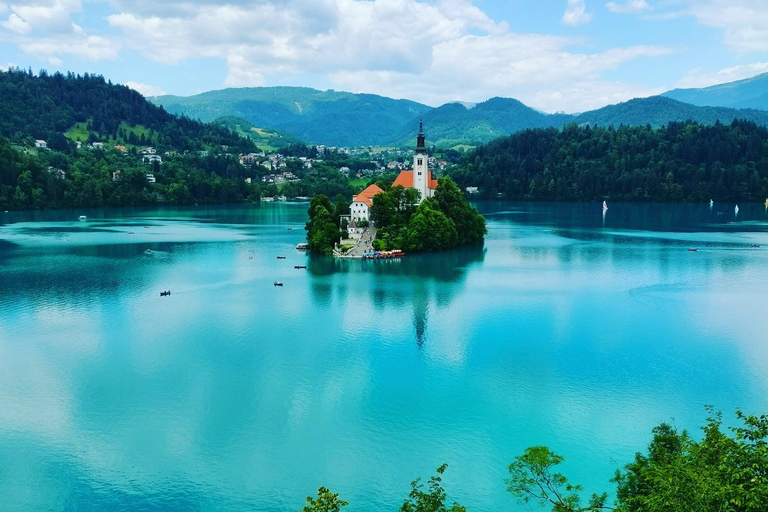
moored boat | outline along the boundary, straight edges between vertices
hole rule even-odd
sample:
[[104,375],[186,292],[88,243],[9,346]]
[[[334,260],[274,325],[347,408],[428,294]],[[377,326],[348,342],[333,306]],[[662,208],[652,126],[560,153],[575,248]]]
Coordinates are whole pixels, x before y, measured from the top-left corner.
[[87,216],[83,215],[79,216],[79,221],[88,221]]

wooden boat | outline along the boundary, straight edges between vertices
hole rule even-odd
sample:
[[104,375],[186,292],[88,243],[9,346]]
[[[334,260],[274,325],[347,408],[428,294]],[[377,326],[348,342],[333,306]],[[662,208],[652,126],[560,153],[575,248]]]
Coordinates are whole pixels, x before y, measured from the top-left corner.
[[277,256],[277,259],[286,259],[286,256]]
[[295,265],[294,268],[297,269],[305,269],[307,268],[306,265]]
[[696,248],[688,248],[688,251],[692,252],[696,252],[699,250]]
[[274,284],[275,287],[282,287],[283,285],[283,283],[281,282],[275,281]]
[[169,290],[167,291],[161,291],[160,294],[162,296],[169,296],[171,295],[171,291]]
[[83,215],[79,216],[79,221],[87,221],[87,216]]
[[152,253],[151,249],[146,249],[145,252],[146,254],[150,254]]
[[308,250],[309,248],[308,243],[298,243],[296,247],[297,250]]

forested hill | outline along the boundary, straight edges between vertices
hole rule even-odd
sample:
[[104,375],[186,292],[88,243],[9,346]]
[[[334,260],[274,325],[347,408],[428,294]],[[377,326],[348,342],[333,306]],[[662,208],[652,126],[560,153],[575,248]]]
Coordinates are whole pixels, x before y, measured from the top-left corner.
[[256,88],[233,88],[208,92],[190,97],[164,96],[149,98],[155,103],[163,106],[169,111],[205,121],[212,121],[223,116],[231,116],[243,118],[256,127],[277,130],[311,143],[340,146],[378,145],[390,143],[402,127],[409,123],[412,132],[418,125],[418,117],[431,107],[408,100],[398,100],[370,94],[356,94],[331,90],[321,91],[304,87],[260,87]]
[[253,144],[224,127],[173,115],[147,101],[142,95],[126,86],[114,84],[97,75],[49,74],[42,72],[38,75],[21,70],[11,70],[0,74],[0,134],[18,145],[36,139],[46,140],[51,149],[66,149],[69,139],[77,138],[98,141],[139,145],[151,145],[179,151],[190,150],[202,150],[209,146],[227,145],[247,152],[254,149]]
[[461,187],[478,186],[482,198],[497,198],[541,200],[586,200],[679,201],[764,201],[768,196],[768,129],[747,121],[734,121],[729,124],[702,125],[695,123],[672,122],[660,128],[623,126],[618,128],[589,127],[570,124],[561,129],[532,129],[499,139],[478,148],[467,157],[464,163],[454,168],[450,173]]
[[713,124],[719,121],[723,123],[729,123],[735,119],[741,119],[751,121],[764,126],[768,125],[768,112],[754,109],[737,109],[709,106],[696,106],[666,97],[660,96],[633,99],[623,103],[608,106],[576,116],[572,121],[581,124],[589,123],[593,125],[608,126],[632,125],[637,126],[648,124],[656,128],[671,122],[695,121],[700,124]]
[[34,74],[18,70],[0,73],[0,209],[56,208],[221,203],[259,200],[259,173],[240,164],[238,154],[257,150],[254,143],[224,126],[177,117],[148,102],[138,93],[124,86],[112,84],[95,75]]

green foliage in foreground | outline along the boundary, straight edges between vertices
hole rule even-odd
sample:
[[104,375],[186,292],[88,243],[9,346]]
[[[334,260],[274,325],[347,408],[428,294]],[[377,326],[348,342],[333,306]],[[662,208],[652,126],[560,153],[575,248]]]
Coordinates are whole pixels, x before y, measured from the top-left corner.
[[[509,465],[509,477],[506,481],[508,491],[521,505],[535,504],[554,512],[597,512],[605,510],[620,512],[763,512],[768,510],[768,416],[749,416],[737,410],[737,416],[744,426],[723,429],[721,415],[710,410],[710,416],[702,429],[704,434],[702,441],[693,440],[686,431],[680,432],[671,425],[663,423],[653,429],[653,438],[646,453],[637,453],[634,461],[617,471],[612,482],[616,484],[616,495],[613,507],[608,505],[608,493],[594,494],[582,505],[581,486],[571,483],[557,468],[565,459],[544,446],[529,447]],[[446,493],[441,484],[441,477],[447,466],[443,465],[430,480],[427,491],[418,479],[411,483],[412,490],[400,509],[401,512],[466,512],[466,508],[454,503],[450,509],[445,507]],[[318,500],[307,498],[309,505],[300,512],[337,512],[348,503],[339,500],[338,496],[322,487],[318,491]]]
[[768,129],[746,121],[733,121],[730,125],[716,124],[712,126],[675,122],[660,128],[623,126],[615,129],[569,124],[561,130],[552,128],[528,130],[498,139],[473,151],[463,163],[451,171],[451,175],[461,187],[476,186],[480,188],[480,197],[534,200],[601,200],[606,199],[636,201],[764,201],[768,194]]
[[486,230],[484,217],[471,206],[450,177],[440,178],[434,197],[425,200],[418,204],[419,194],[415,189],[405,189],[399,186],[378,194],[373,199],[371,214],[378,229],[374,247],[380,250],[399,249],[409,252],[422,252],[446,250],[457,247],[482,243]]

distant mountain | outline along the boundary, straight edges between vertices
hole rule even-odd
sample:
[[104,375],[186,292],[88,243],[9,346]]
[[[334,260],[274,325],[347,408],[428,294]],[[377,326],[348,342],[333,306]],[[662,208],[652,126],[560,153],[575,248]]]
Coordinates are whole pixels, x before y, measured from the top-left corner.
[[768,110],[768,72],[751,78],[713,86],[704,88],[677,89],[666,92],[662,96],[699,106],[715,106],[745,109],[753,109]]
[[153,103],[163,106],[170,113],[181,114],[204,121],[212,121],[223,116],[233,116],[243,118],[254,126],[274,129],[311,143],[341,146],[375,145],[389,143],[402,126],[430,109],[428,106],[408,100],[398,100],[370,94],[355,94],[330,90],[326,91],[297,87],[261,87],[257,88],[233,88],[208,92],[190,97],[164,96],[149,98]]
[[[150,99],[170,112],[206,121],[239,118],[258,130],[274,130],[285,137],[303,140],[308,143],[341,146],[391,145],[405,146],[414,144],[419,119],[423,117],[428,143],[446,147],[462,144],[476,145],[529,128],[561,127],[570,122],[607,126],[640,125],[662,126],[672,121],[694,121],[700,124],[729,123],[734,119],[746,119],[761,125],[768,125],[768,112],[754,109],[739,110],[725,107],[697,106],[662,96],[636,99],[577,115],[543,113],[514,99],[496,97],[478,104],[455,102],[435,108],[407,100],[396,100],[374,95],[291,87],[223,89],[189,97],[163,96]],[[280,147],[265,140],[257,143]],[[238,129],[230,123],[228,127]]]
[[768,125],[768,112],[759,110],[747,109],[740,110],[721,107],[700,107],[674,100],[670,98],[658,96],[653,97],[633,99],[623,103],[608,106],[576,116],[573,120],[578,124],[586,123],[604,126],[612,126],[626,125],[635,126],[648,124],[654,127],[662,126],[673,121],[694,121],[700,124],[713,124],[717,121],[726,124],[730,123],[735,119],[745,119],[761,125]]
[[[461,103],[450,103],[423,113],[424,124],[428,127],[427,134],[429,143],[445,146],[460,143],[470,143],[485,142],[529,128],[560,126],[572,120],[572,116],[561,114],[549,115],[533,109],[514,99],[496,97],[475,105],[469,108]],[[400,144],[411,144],[414,139],[414,130],[417,120],[413,119],[403,130],[395,140]]]

